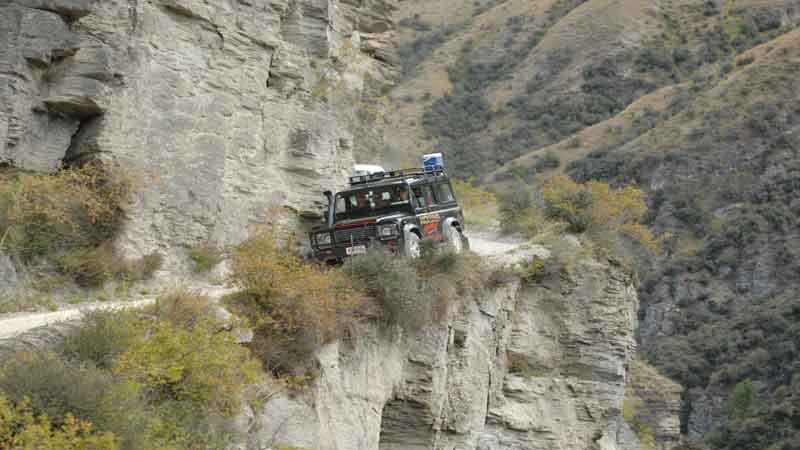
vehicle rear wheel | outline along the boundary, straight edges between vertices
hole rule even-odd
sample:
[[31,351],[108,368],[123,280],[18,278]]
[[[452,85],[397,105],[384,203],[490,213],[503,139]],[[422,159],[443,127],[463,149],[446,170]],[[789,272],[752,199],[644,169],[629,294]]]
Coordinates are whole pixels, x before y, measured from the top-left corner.
[[465,247],[464,244],[464,238],[461,233],[456,227],[452,225],[448,227],[446,235],[447,243],[450,250],[457,254],[463,252]]
[[405,236],[404,242],[404,246],[403,250],[404,255],[412,259],[418,259],[421,255],[420,237],[416,233],[412,232],[407,232]]

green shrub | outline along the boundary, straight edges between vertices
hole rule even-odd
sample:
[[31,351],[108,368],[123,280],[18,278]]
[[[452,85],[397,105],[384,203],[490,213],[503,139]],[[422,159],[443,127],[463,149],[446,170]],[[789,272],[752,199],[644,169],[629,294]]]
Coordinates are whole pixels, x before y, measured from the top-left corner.
[[539,173],[554,169],[559,167],[560,163],[560,158],[552,152],[548,151],[543,156],[538,159],[534,165],[534,169]]
[[608,184],[596,181],[577,183],[562,175],[539,179],[536,193],[526,189],[517,189],[501,196],[500,209],[502,229],[507,232],[518,232],[532,237],[546,228],[546,225],[561,226],[574,233],[588,233],[599,249],[616,250],[617,238],[626,238],[640,245],[649,252],[654,253],[658,251],[661,243],[668,235],[656,239],[642,223],[648,210],[642,191],[634,187],[613,188]]
[[210,317],[208,298],[187,291],[178,291],[161,297],[156,305],[139,311],[109,311],[89,313],[81,326],[69,334],[58,348],[59,353],[21,353],[0,368],[0,388],[15,402],[28,397],[35,413],[45,413],[50,417],[64,417],[67,411],[83,420],[89,420],[101,430],[111,432],[117,437],[121,448],[127,450],[152,449],[226,448],[232,436],[231,418],[240,411],[240,402],[245,399],[245,388],[260,376],[259,364],[228,328]]
[[77,248],[50,256],[55,268],[61,274],[67,276],[83,287],[96,288],[101,287],[111,280],[118,280],[130,282],[142,281],[151,278],[155,271],[159,270],[163,261],[163,257],[157,253],[150,254],[136,260],[126,261],[118,255],[110,245],[103,245],[98,247],[88,248]]
[[488,275],[483,265],[482,258],[473,252],[465,252],[458,254],[448,250],[444,249],[415,261],[417,272],[422,281],[423,293],[424,298],[433,298],[433,313],[431,317],[432,321],[441,321],[445,316],[449,307],[455,300],[468,294],[468,292],[480,289],[488,279]]
[[188,255],[193,264],[194,271],[199,274],[208,273],[218,265],[222,261],[223,257],[222,252],[217,248],[207,245],[203,245],[188,249]]
[[399,258],[388,251],[377,249],[361,257],[348,259],[343,268],[344,272],[350,277],[356,281],[356,285],[363,290],[379,304],[384,323],[391,324],[399,324],[405,329],[415,329],[428,321],[430,311],[426,308],[430,303],[420,302],[420,282],[416,269],[406,260]]
[[232,272],[231,279],[242,291],[227,298],[226,302],[238,313],[249,320],[255,332],[254,341],[249,346],[270,372],[295,386],[294,379],[300,380],[313,376],[312,350],[321,344],[339,336],[363,301],[363,295],[352,287],[350,282],[339,270],[320,267],[303,262],[294,251],[294,241],[279,242],[273,230],[262,229],[231,251]]
[[622,414],[623,418],[628,424],[637,436],[642,450],[651,450],[656,448],[656,442],[651,427],[639,418],[638,410],[643,406],[643,401],[638,397],[629,389],[623,401],[622,410]]
[[460,205],[463,209],[464,214],[467,225],[482,228],[489,228],[495,224],[498,213],[498,201],[496,196],[492,193],[484,190],[474,185],[474,180],[468,180],[464,181],[453,179],[452,184]]
[[283,244],[279,241],[273,230],[263,229],[258,231],[232,251],[232,281],[245,291],[263,297],[263,301],[269,304],[275,315],[273,319],[290,328],[304,327],[314,332],[319,342],[325,341],[336,335],[341,327],[340,321],[345,321],[360,304],[363,297],[349,286],[348,280],[338,271],[330,270],[306,263],[295,253],[293,237]]
[[315,367],[311,357],[318,346],[318,340],[314,333],[301,327],[288,327],[272,317],[277,315],[276,306],[261,294],[245,290],[226,296],[222,301],[236,314],[247,319],[254,332],[253,340],[248,346],[256,357],[262,362],[266,370],[286,385],[293,388],[303,388],[306,381],[315,378]]
[[529,230],[533,235],[535,232],[535,223],[530,228],[523,223],[527,218],[533,216],[532,212],[534,208],[533,194],[527,187],[524,187],[501,193],[498,197],[499,199],[499,215],[501,228],[504,233],[516,233],[520,232],[526,234]]
[[597,236],[616,234],[627,237],[641,245],[651,253],[657,252],[661,241],[655,238],[650,231],[641,224],[648,210],[642,190],[632,186],[613,188],[606,183],[591,181],[584,184],[577,183],[564,176],[555,176],[541,184],[545,213],[550,219],[561,220],[567,223],[573,232],[589,232]]
[[763,407],[759,391],[759,383],[755,383],[750,379],[746,379],[736,384],[732,393],[726,404],[727,413],[729,418],[733,420],[741,419],[754,416],[760,413]]
[[209,297],[203,294],[185,289],[179,289],[158,298],[152,310],[159,320],[170,322],[176,326],[183,327],[190,327],[209,315],[210,309],[210,301]]
[[133,311],[94,311],[86,314],[81,327],[66,336],[64,341],[60,348],[60,353],[73,360],[89,362],[105,369],[110,369],[117,357],[142,340],[146,330],[145,323],[138,319],[139,312]]
[[398,325],[408,332],[412,332],[432,323],[438,322],[445,318],[449,305],[458,297],[470,289],[478,289],[486,279],[479,257],[470,253],[455,254],[451,252],[426,251],[420,259],[413,262],[382,249],[374,249],[364,256],[348,259],[343,268],[344,272],[356,282],[356,286],[364,290],[379,305],[382,321],[388,325]]
[[128,263],[124,271],[124,278],[133,281],[141,281],[151,279],[156,271],[161,270],[163,263],[163,257],[160,253],[154,252],[155,253],[148,254],[137,260]]
[[98,433],[94,431],[91,423],[87,421],[81,421],[68,414],[59,420],[60,426],[53,424],[47,415],[36,414],[27,401],[9,402],[0,392],[0,448],[27,450],[39,449],[46,450],[50,449],[57,450],[117,450],[119,446],[113,434],[105,432]]
[[605,150],[598,150],[590,153],[585,157],[571,162],[567,167],[567,172],[571,178],[579,182],[586,182],[592,180],[609,182],[617,179],[625,172],[625,159],[617,155]]
[[54,300],[52,295],[48,294],[36,294],[8,296],[4,298],[0,297],[0,314],[13,313],[28,311],[32,312],[46,310],[54,311],[58,309],[58,305]]
[[229,332],[224,331],[211,319],[204,319],[189,327],[179,327],[168,321],[158,321],[149,326],[147,339],[134,341],[134,345],[116,359],[113,370],[116,375],[141,387],[146,398],[156,405],[173,402],[185,402],[186,406],[203,410],[217,411],[228,417],[238,412],[242,392],[246,384],[255,382],[259,364],[250,358],[249,351],[236,343],[236,338]]
[[[109,374],[79,362],[68,362],[52,353],[36,352],[38,353],[18,353],[4,364],[0,370],[0,391],[5,392],[11,402],[19,403],[28,398],[30,407],[38,414],[44,414],[52,418],[63,418],[71,413],[81,419],[91,419],[101,407],[103,396],[113,383]],[[57,421],[56,425],[64,424]]]
[[77,283],[86,287],[99,287],[112,278],[121,277],[134,269],[137,277],[151,276],[156,260],[152,256],[137,266],[127,266],[114,252],[110,244],[121,228],[123,219],[122,209],[129,199],[133,186],[132,177],[98,163],[89,163],[80,168],[63,169],[52,175],[17,172],[0,177],[0,249],[17,256],[26,262],[35,257],[48,257],[59,272],[74,278]]
[[93,248],[78,248],[54,256],[53,261],[57,271],[72,278],[81,286],[96,288],[101,287],[115,275],[124,271],[123,263],[109,246],[101,246]]
[[522,264],[516,267],[515,274],[524,282],[529,282],[527,283],[538,281],[544,274],[546,265],[545,261],[538,257],[534,256],[534,257],[526,261]]
[[0,177],[0,248],[25,259],[40,255],[48,256],[60,251],[96,247],[111,240],[121,228],[123,216],[122,208],[129,198],[132,186],[131,179],[118,171],[106,168],[98,164],[88,164],[81,168],[61,170],[54,175],[38,175],[18,173],[8,177]]

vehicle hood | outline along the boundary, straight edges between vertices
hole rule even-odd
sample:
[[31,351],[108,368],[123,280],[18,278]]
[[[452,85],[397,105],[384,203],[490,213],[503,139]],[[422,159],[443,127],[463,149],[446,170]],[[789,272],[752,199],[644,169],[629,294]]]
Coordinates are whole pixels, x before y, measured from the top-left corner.
[[396,213],[391,215],[381,216],[377,216],[358,219],[346,220],[338,222],[332,227],[328,227],[323,225],[319,225],[312,228],[312,232],[316,233],[338,229],[355,227],[394,221],[405,217],[409,217],[412,215],[405,213]]

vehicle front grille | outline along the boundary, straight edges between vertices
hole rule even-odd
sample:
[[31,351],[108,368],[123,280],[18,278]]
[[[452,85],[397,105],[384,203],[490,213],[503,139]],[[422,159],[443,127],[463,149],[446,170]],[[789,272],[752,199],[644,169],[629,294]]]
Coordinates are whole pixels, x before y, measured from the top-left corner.
[[335,230],[334,235],[336,244],[346,245],[349,246],[351,242],[351,237],[353,243],[363,244],[369,240],[369,239],[377,237],[376,225],[367,225],[359,227],[340,230]]

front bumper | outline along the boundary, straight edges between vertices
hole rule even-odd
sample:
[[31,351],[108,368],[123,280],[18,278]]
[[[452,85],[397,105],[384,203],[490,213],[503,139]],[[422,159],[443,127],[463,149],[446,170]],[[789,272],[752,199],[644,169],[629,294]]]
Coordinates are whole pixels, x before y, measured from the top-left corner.
[[[341,261],[349,257],[347,250],[351,245],[341,245],[320,247],[312,246],[314,255],[317,260],[325,262]],[[383,246],[389,249],[390,251],[395,252],[402,248],[402,238],[399,236],[387,239],[374,239],[364,242],[354,242],[352,246],[357,246],[364,245],[367,249],[379,246]]]

